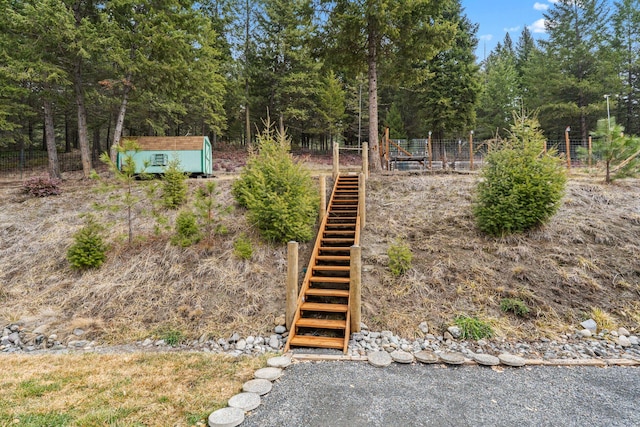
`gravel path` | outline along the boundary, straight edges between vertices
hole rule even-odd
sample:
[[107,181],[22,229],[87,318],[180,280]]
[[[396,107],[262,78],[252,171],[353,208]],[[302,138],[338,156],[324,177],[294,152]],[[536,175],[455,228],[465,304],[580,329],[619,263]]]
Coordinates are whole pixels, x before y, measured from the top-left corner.
[[625,367],[596,368],[582,367],[560,367],[490,368],[475,366],[451,367],[417,364],[406,366],[395,364],[383,369],[356,362],[322,362],[318,363],[300,363],[290,366],[268,395],[263,397],[262,405],[248,415],[243,426],[320,426],[324,427],[397,426],[635,426],[640,425],[640,369]]

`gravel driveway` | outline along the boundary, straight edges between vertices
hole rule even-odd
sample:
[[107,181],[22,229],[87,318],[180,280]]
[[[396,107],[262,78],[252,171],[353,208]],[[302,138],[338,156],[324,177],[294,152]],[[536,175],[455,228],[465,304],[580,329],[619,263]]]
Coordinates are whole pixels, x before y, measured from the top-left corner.
[[494,369],[477,366],[448,367],[444,365],[404,365],[394,364],[386,368],[376,368],[361,362],[320,362],[316,363],[298,363],[289,367],[270,393],[263,397],[262,405],[247,416],[244,426],[316,426],[320,427],[401,426],[640,426],[640,369],[628,367],[595,368],[591,367],[535,367]]

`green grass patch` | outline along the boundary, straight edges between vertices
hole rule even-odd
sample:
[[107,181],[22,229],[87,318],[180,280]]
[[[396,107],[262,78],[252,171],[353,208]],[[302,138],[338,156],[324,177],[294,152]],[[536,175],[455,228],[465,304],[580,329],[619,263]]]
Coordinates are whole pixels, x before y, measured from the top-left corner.
[[464,315],[458,315],[454,321],[455,325],[459,327],[461,332],[461,338],[466,339],[472,339],[477,340],[485,338],[489,338],[493,336],[493,331],[490,324],[475,317]]
[[523,317],[527,316],[529,314],[530,310],[526,303],[519,299],[507,298],[503,298],[500,303],[500,307],[503,312],[510,312],[518,316]]

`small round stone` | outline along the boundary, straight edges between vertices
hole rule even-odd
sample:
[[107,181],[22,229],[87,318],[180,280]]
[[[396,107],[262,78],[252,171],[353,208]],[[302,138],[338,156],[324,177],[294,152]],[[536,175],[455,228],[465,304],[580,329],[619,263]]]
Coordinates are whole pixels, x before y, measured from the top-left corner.
[[377,351],[368,354],[368,362],[372,365],[376,367],[385,367],[391,364],[393,360],[391,356],[385,351]]
[[280,368],[284,368],[288,367],[291,363],[291,359],[288,357],[284,356],[280,356],[278,357],[274,357],[267,360],[267,364],[269,367]]
[[244,383],[243,388],[242,388],[244,392],[253,393],[260,395],[264,395],[271,391],[272,387],[272,383],[265,379],[255,379]]
[[260,395],[254,393],[244,392],[236,395],[229,399],[228,404],[231,407],[238,408],[246,412],[250,411],[258,407],[261,402]]
[[263,379],[271,381],[274,381],[282,376],[283,370],[279,368],[268,367],[257,370],[254,374],[254,378],[259,379]]
[[209,427],[235,427],[243,423],[245,417],[245,413],[242,409],[230,407],[226,407],[212,412],[208,418],[208,423]]
[[463,355],[459,353],[446,352],[441,354],[440,353],[440,358],[445,364],[459,365],[464,363],[465,359]]
[[510,354],[506,353],[502,353],[498,357],[501,363],[508,366],[519,367],[523,366],[526,364],[526,360],[524,358]]
[[402,350],[394,350],[390,355],[393,360],[398,363],[407,364],[411,364],[414,360],[414,358],[412,354]]
[[431,364],[436,363],[439,361],[439,357],[435,354],[433,352],[427,351],[420,351],[414,355],[416,359],[420,362],[427,364]]
[[500,364],[500,359],[497,357],[487,354],[482,353],[478,353],[473,355],[473,358],[478,364],[488,366],[495,366]]

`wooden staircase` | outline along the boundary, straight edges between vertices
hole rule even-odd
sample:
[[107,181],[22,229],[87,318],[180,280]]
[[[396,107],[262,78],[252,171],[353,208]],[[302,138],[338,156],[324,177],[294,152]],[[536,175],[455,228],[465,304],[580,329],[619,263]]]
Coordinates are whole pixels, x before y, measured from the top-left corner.
[[285,349],[286,352],[292,347],[312,347],[341,349],[346,353],[350,336],[350,304],[349,300],[350,278],[350,246],[359,245],[360,235],[360,220],[358,208],[359,180],[358,175],[339,175],[334,185],[326,214],[321,223],[308,268],[301,288],[297,307]]

